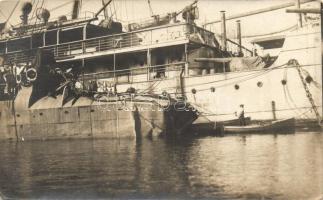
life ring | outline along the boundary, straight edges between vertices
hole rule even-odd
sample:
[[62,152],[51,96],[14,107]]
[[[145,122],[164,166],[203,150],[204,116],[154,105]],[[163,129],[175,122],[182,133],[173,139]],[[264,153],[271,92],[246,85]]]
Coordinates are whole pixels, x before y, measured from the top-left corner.
[[26,77],[29,82],[32,82],[36,80],[37,78],[37,72],[35,68],[30,68],[28,69],[27,69],[25,73],[26,73]]
[[22,79],[22,78],[21,74],[17,74],[16,77],[16,83],[19,84],[21,83]]

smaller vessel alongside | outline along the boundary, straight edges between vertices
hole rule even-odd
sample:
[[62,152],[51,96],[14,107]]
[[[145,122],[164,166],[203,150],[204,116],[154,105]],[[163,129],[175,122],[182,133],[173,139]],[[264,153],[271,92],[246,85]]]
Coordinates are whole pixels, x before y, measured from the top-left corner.
[[295,118],[289,118],[287,119],[277,120],[269,122],[264,122],[257,124],[253,124],[245,126],[223,126],[224,128],[224,132],[227,133],[252,133],[256,132],[260,133],[265,132],[291,132],[295,131]]

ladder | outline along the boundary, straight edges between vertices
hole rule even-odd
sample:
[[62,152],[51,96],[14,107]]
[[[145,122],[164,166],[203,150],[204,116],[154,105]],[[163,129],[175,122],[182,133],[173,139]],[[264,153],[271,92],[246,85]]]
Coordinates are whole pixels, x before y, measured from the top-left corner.
[[301,80],[306,93],[306,95],[313,109],[317,119],[318,123],[318,125],[322,126],[322,119],[320,115],[311,93],[301,71],[301,67],[296,59],[293,59],[288,62],[289,65],[293,65],[297,67],[296,68],[300,77]]

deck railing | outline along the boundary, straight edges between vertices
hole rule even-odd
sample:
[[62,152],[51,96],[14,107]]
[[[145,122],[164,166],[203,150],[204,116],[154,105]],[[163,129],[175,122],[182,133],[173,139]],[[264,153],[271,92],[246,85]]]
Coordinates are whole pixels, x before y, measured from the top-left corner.
[[178,24],[176,25],[170,25],[153,29],[136,31],[134,32],[111,35],[100,37],[92,38],[80,41],[71,42],[50,47],[48,48],[52,49],[56,57],[62,57],[74,55],[84,54],[96,52],[100,52],[105,51],[131,47],[144,46],[156,44],[160,44],[172,41],[176,41],[186,39],[188,38],[187,24]]
[[[62,44],[47,46],[40,48],[51,50],[56,58],[63,60],[67,58],[67,57],[85,54],[95,53],[113,50],[130,48],[143,46],[149,48],[149,46],[179,41],[192,40],[208,45],[215,46],[214,34],[211,32],[192,24],[182,23],[177,24],[171,24],[147,29],[112,35],[97,37],[79,41],[70,42]],[[12,62],[21,63],[29,60],[34,57],[37,50],[37,48],[31,50],[10,52],[7,54],[10,58]]]
[[[117,70],[113,71],[113,70],[109,71],[99,72],[95,73],[85,74],[81,76],[85,81],[88,80],[96,80],[100,79],[102,80],[107,79],[112,80],[116,83],[133,83],[145,81],[161,79],[168,78],[174,78],[179,75],[179,73],[183,68],[184,70],[185,62],[177,62],[175,63],[171,63],[162,65],[148,66],[139,67],[127,69]],[[134,77],[136,76],[141,76],[138,80]]]

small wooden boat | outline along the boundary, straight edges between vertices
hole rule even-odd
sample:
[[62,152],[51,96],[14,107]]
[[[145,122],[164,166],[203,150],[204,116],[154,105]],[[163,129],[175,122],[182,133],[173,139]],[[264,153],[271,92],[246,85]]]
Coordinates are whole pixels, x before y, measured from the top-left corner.
[[295,118],[291,118],[287,119],[279,120],[268,122],[264,122],[260,124],[249,125],[245,126],[224,126],[224,132],[227,133],[249,133],[260,132],[258,133],[265,132],[287,132],[294,131],[295,129]]
[[210,120],[206,117],[202,116],[198,116],[200,117],[192,123],[189,128],[188,131],[189,134],[193,133],[196,137],[196,135],[202,136],[209,135],[214,135],[215,128],[216,124],[215,122]]
[[[233,120],[221,121],[217,121],[217,125],[222,126],[220,125],[225,126],[239,126],[240,124],[240,120],[238,119],[231,119]],[[245,121],[246,125],[249,125],[251,122],[251,118],[249,117],[245,117]]]

